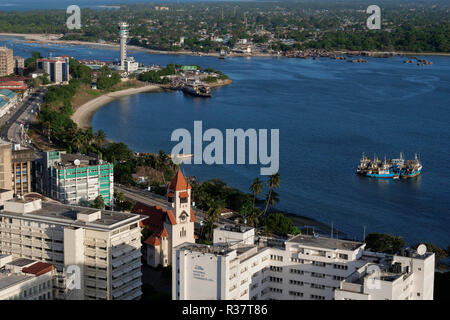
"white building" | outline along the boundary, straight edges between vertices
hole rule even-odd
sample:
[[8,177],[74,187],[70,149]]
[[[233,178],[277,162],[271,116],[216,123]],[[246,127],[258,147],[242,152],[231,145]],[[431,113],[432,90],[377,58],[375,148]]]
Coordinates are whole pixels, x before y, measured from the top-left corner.
[[13,260],[12,255],[0,255],[0,300],[53,300],[53,293],[54,279],[56,272],[54,266],[48,263],[22,258]]
[[167,266],[172,264],[172,255],[173,249],[183,243],[195,243],[194,229],[195,215],[191,205],[191,186],[187,182],[179,170],[174,178],[168,186],[167,191],[167,209],[164,209],[159,206],[150,207],[140,203],[136,204],[133,213],[144,215],[147,217],[141,224],[149,234],[147,238],[144,242],[145,248],[145,256],[147,264],[153,267],[162,266]]
[[[38,199],[34,200],[6,201],[3,209],[0,213],[0,253],[19,258],[38,260],[52,264],[57,270],[57,280],[55,294],[55,299],[117,299],[121,300],[138,299],[141,295],[141,231],[139,224],[143,217],[133,214],[102,210],[43,202]],[[75,274],[76,282],[66,281]]]
[[68,82],[70,79],[69,66],[69,62],[70,58],[66,56],[62,56],[59,57],[40,59],[37,60],[37,65],[38,69],[42,70],[49,75],[49,80],[53,83],[58,83],[56,84]]
[[130,73],[138,71],[139,67],[139,63],[135,61],[133,57],[129,57],[123,61],[123,66],[124,66],[123,70],[128,73]]
[[[241,300],[265,300],[269,299],[286,300],[381,299],[433,299],[434,265],[434,254],[428,253],[421,256],[414,252],[410,252],[405,256],[396,256],[366,251],[364,243],[320,237],[298,235],[284,241],[275,239],[259,239],[253,244],[234,244],[209,246],[197,244],[183,244],[175,248],[173,255],[172,296],[174,300],[200,299]],[[230,230],[227,239],[240,238],[232,234],[237,231]],[[218,234],[216,239],[224,236],[224,230],[215,230]],[[374,282],[373,275],[379,275],[380,282]]]

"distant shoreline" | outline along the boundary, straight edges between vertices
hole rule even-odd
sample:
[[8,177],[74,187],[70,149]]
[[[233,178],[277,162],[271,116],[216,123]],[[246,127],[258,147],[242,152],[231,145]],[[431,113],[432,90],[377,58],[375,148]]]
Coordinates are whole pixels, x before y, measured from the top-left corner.
[[[57,44],[72,45],[81,46],[111,48],[118,49],[120,44],[112,43],[103,43],[74,40],[60,40],[61,35],[51,34],[33,34],[11,33],[0,33],[0,36],[15,37],[23,38],[26,40]],[[328,52],[334,55],[355,54],[359,52],[364,52],[367,56],[374,57],[395,56],[443,56],[450,57],[450,53],[440,52],[420,52],[386,51],[365,51],[336,50]],[[169,51],[150,49],[132,45],[128,45],[128,48],[135,51],[146,52],[152,54],[182,55],[195,56],[200,56],[219,57],[220,53],[197,53],[190,51],[183,50],[177,51]],[[284,57],[281,55],[266,53],[254,53],[248,54],[234,53],[228,56],[231,57]]]

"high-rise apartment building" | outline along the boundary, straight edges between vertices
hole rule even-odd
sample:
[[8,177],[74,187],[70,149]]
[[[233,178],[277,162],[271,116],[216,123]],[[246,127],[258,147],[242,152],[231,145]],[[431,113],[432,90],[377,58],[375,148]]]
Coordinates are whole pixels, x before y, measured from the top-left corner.
[[14,65],[13,50],[6,47],[0,47],[0,76],[6,76],[10,75],[14,73]]
[[55,299],[139,299],[141,295],[141,229],[138,223],[146,217],[135,214],[99,210],[95,209],[42,202],[40,198],[35,200],[12,200],[4,202],[4,209],[0,211],[0,253],[4,255],[12,255],[14,259],[21,258],[37,260],[54,265],[57,271],[55,287]]
[[[365,243],[316,236],[298,235],[286,240],[257,238],[251,245],[254,235],[248,229],[224,228],[215,229],[215,239],[223,239],[213,246],[186,243],[175,248],[173,256],[172,297],[177,300],[193,299],[198,300],[216,299],[225,300],[329,300],[333,299],[340,300],[428,300],[433,298],[435,258],[434,253],[426,252],[420,254],[414,250],[406,250],[402,256],[372,252],[365,249]],[[241,233],[240,238],[233,233]]]
[[41,193],[60,202],[68,204],[78,205],[82,202],[88,202],[94,200],[97,196],[101,195],[106,205],[110,206],[113,202],[114,186],[113,187],[114,175],[113,164],[106,162],[95,157],[77,154],[66,154],[65,151],[52,151],[43,153],[43,160],[36,167],[36,172],[37,176],[36,181],[36,190]]
[[58,83],[67,82],[70,80],[69,67],[69,57],[63,56],[65,57],[60,57],[40,59],[37,60],[37,67],[42,70],[49,75],[49,80],[54,83]]

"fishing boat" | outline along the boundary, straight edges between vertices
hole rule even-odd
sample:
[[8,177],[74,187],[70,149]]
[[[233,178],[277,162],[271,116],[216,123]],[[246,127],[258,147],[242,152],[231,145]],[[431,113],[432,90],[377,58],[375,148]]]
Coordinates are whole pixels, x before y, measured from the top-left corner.
[[363,153],[363,155],[357,168],[356,173],[359,175],[376,178],[403,179],[413,178],[420,175],[423,167],[416,153],[414,160],[405,160],[403,157],[403,153],[400,153],[400,157],[398,158],[387,160],[385,156],[384,162],[375,156],[374,156],[373,160],[369,158]]

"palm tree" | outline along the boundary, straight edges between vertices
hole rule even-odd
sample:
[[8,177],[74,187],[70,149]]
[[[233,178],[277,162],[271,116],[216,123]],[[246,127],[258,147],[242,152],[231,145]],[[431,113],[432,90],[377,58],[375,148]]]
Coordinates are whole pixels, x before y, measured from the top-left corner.
[[212,199],[208,201],[208,209],[205,215],[204,223],[202,233],[204,237],[210,239],[208,240],[212,240],[214,226],[219,220],[223,207],[222,201],[218,201],[214,199]]
[[254,197],[253,200],[253,208],[255,207],[255,203],[257,195],[262,191],[263,185],[263,183],[258,177],[254,179],[250,187],[250,191],[252,192]]
[[106,142],[106,134],[103,130],[99,129],[94,135],[94,138],[95,142],[98,147],[102,148],[103,146]]
[[255,228],[258,224],[261,215],[261,211],[257,208],[251,208],[246,217],[247,219],[247,224]]
[[272,201],[271,199],[272,197],[273,190],[278,188],[279,187],[281,182],[281,178],[279,174],[277,173],[272,175],[271,175],[268,181],[269,191],[268,195],[266,197],[266,205],[264,210],[263,215],[266,215],[269,205]]
[[269,198],[269,194],[266,194],[265,199],[267,203],[268,201],[268,208],[270,208],[274,206],[275,204],[279,202],[279,194],[274,191],[273,191],[270,197]]

